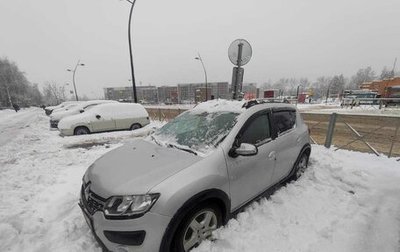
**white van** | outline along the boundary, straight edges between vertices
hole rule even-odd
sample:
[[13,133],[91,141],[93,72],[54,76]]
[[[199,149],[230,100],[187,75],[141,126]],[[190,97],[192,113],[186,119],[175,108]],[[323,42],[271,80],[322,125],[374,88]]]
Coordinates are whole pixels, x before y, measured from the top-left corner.
[[108,104],[101,104],[89,109],[82,113],[64,118],[58,123],[58,127],[62,135],[66,136],[87,134],[96,132],[100,132],[120,130],[134,130],[150,124],[148,113],[142,105],[133,103],[110,103]]

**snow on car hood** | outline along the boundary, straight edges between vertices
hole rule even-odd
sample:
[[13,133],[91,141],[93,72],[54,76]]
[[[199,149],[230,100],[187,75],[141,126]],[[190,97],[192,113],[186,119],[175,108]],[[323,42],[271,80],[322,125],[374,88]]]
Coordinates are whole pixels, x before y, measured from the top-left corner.
[[95,118],[95,114],[88,112],[84,112],[86,113],[81,113],[62,118],[63,119],[59,121],[58,126],[59,129],[68,129],[72,127],[74,125],[78,123],[88,123],[92,120],[90,120],[91,117]]
[[73,109],[64,111],[57,112],[55,113],[50,116],[50,120],[54,120],[58,121],[67,116],[78,114],[79,114],[79,109]]
[[202,159],[201,157],[176,149],[163,147],[141,139],[139,139],[109,152],[93,163],[88,169],[85,175],[85,182],[91,181],[91,190],[97,194],[105,198],[112,196],[125,195],[142,194],[146,193],[153,187],[172,175],[186,168]]

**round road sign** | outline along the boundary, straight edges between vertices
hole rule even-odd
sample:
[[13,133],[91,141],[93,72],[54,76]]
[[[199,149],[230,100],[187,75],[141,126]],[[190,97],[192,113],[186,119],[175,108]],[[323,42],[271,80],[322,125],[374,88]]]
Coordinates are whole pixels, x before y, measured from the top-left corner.
[[[233,41],[230,46],[228,50],[228,56],[230,60],[233,64],[238,66],[242,66],[248,63],[250,60],[252,56],[252,50],[251,46],[247,40],[243,39],[238,39],[234,41]],[[239,51],[241,51],[241,55],[239,55]]]

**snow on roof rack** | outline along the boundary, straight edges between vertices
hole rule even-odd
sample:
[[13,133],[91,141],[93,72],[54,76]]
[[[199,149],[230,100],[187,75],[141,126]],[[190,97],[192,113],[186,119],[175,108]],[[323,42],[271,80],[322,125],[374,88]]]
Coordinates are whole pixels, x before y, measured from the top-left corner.
[[285,103],[290,104],[289,100],[288,100],[285,98],[281,99],[273,98],[262,98],[260,99],[256,99],[248,101],[247,102],[243,104],[243,108],[245,108],[247,109],[255,105],[269,103]]

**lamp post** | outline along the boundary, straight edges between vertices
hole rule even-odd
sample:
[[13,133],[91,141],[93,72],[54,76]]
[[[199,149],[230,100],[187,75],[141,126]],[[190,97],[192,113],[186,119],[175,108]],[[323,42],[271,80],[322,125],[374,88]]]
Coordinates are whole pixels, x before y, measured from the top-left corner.
[[200,54],[198,52],[198,57],[195,57],[195,59],[200,61],[202,65],[204,72],[205,77],[205,81],[206,93],[205,92],[206,99],[205,99],[207,102],[208,98],[208,88],[207,77],[207,73],[202,59]]
[[300,87],[302,87],[302,85],[298,85],[297,87],[296,98],[296,107],[298,104],[299,97]]
[[130,15],[129,13],[128,30],[128,38],[129,48],[130,58],[131,70],[132,80],[133,96],[134,103],[136,103],[138,102],[137,97],[136,87],[134,71],[133,59],[131,35],[131,23],[134,6],[136,2],[136,0],[130,1],[132,0],[125,0],[131,4]]
[[74,89],[76,100],[76,101],[80,100],[78,98],[78,96],[76,88],[75,77],[76,71],[79,66],[85,66],[85,64],[79,62],[81,61],[79,59],[74,69],[72,70],[73,69],[68,69],[66,70],[73,73],[73,83]]

